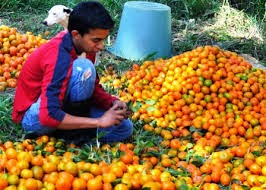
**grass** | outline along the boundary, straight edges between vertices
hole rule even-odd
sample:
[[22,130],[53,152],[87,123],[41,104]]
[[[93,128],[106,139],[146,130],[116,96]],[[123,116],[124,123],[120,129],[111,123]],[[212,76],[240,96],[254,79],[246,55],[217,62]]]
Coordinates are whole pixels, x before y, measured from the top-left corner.
[[[232,1],[224,0],[214,0],[210,1],[206,0],[157,0],[156,2],[165,4],[171,7],[172,21],[173,47],[173,53],[178,54],[192,49],[198,46],[207,44],[212,45],[218,45],[223,48],[240,53],[249,54],[258,60],[264,65],[266,65],[266,57],[265,53],[266,47],[265,38],[266,34],[265,25],[266,16],[265,11],[265,4],[264,0],[236,0]],[[48,28],[40,23],[45,18],[50,7],[56,4],[63,4],[71,8],[80,1],[76,0],[65,1],[59,0],[51,0],[43,2],[39,0],[33,1],[29,4],[24,0],[17,1],[13,0],[4,0],[0,2],[0,24],[5,24],[13,27],[17,27],[21,32],[31,31],[35,34],[44,34],[45,30],[51,32],[46,38],[50,38],[55,35],[58,31],[62,30],[62,27],[58,25]],[[116,32],[118,31],[119,23],[124,4],[127,0],[102,0],[102,2],[117,23],[111,35],[111,42],[115,42]]]
[[21,127],[17,124],[14,124],[11,119],[12,110],[13,100],[13,96],[9,94],[0,94],[0,127],[1,125],[0,136],[1,136],[0,143],[10,140],[18,140],[23,138],[24,136],[24,132]]
[[[165,4],[171,7],[172,21],[172,42],[173,54],[176,55],[203,45],[217,45],[224,49],[236,52],[240,54],[248,54],[260,64],[266,67],[266,25],[265,0],[235,0],[233,1],[223,0],[156,0],[156,2]],[[44,37],[48,39],[52,37],[58,32],[63,29],[60,25],[56,25],[48,28],[40,23],[47,16],[47,12],[54,4],[63,4],[69,7],[73,7],[80,0],[70,0],[66,1],[60,0],[50,0],[46,1],[36,0],[32,1],[20,0],[2,0],[0,3],[0,25],[4,24],[12,27],[16,27],[21,34],[30,31],[36,34],[43,34],[49,30],[49,35]],[[12,96],[0,94],[0,121],[1,131],[0,129],[1,140],[18,139],[23,137],[23,132],[19,126],[13,124],[11,120],[12,100]],[[130,68],[134,62],[114,56],[107,51],[103,51],[100,61],[100,65],[97,67],[99,74],[103,74],[106,65],[110,64],[114,65],[119,75]],[[115,41],[124,4],[127,0],[103,0],[101,1],[108,10],[116,22],[116,25],[110,36],[111,44]]]
[[189,49],[192,49],[198,46],[211,44],[212,45],[217,45],[224,49],[230,50],[236,52],[240,54],[250,54],[258,60],[260,60],[261,64],[266,65],[266,60],[265,53],[266,49],[265,36],[265,26],[258,20],[253,17],[251,17],[243,12],[231,7],[227,5],[224,5],[217,11],[214,17],[206,21],[198,20],[190,20],[186,22],[180,23],[186,26],[180,26],[181,32],[174,35],[177,44],[176,48],[179,53],[183,52]]

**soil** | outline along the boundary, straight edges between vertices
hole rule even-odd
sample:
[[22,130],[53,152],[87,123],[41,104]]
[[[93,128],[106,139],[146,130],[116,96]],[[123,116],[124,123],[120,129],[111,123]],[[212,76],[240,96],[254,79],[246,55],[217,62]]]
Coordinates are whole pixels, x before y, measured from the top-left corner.
[[246,54],[241,54],[241,56],[245,58],[250,64],[252,64],[253,67],[258,68],[265,70],[266,70],[266,66],[264,66],[256,59],[250,55]]

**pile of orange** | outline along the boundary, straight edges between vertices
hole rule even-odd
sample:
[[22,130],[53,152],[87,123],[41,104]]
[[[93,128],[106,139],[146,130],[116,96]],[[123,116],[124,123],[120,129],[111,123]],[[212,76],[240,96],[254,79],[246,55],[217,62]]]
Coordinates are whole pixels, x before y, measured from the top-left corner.
[[[91,151],[80,149],[73,144],[65,145],[63,142],[52,137],[42,136],[34,140],[26,139],[20,142],[14,142],[8,141],[0,145],[0,189],[11,190],[38,189],[57,190],[84,190],[89,189],[118,190],[141,189],[146,187],[151,189],[172,190],[184,188],[185,189],[195,190],[199,189],[206,190],[231,189],[235,190],[242,189],[261,190],[265,187],[266,177],[266,160],[265,149],[261,139],[257,141],[242,141],[241,145],[225,149],[208,150],[204,149],[204,144],[194,144],[186,140],[181,141],[177,138],[171,140],[171,147],[165,147],[161,150],[160,147],[141,147],[147,149],[140,154],[136,154],[136,149],[140,148],[140,144],[135,145],[131,143],[118,143],[114,145],[105,144],[100,147],[91,148]],[[85,151],[87,155],[83,160],[76,157],[81,151]]]
[[6,87],[15,88],[18,76],[21,69],[25,61],[32,51],[37,47],[45,43],[48,40],[43,39],[41,35],[35,36],[31,32],[27,32],[24,34],[19,33],[16,28],[9,27],[5,25],[1,25],[0,28],[0,91],[4,91]]
[[[118,79],[115,73],[106,73],[112,77],[101,79],[102,85],[115,76],[111,83],[115,89],[126,88],[120,92],[121,99],[132,103],[134,112],[132,120],[141,120],[143,124],[143,129],[150,132],[161,139],[160,146],[151,147],[149,143],[138,142],[112,145],[105,144],[100,147],[91,147],[90,151],[81,156],[87,155],[86,162],[77,156],[83,151],[72,144],[62,149],[62,142],[51,137],[43,136],[35,140],[25,140],[21,142],[7,142],[0,144],[0,189],[10,190],[15,189],[45,189],[49,190],[58,189],[89,189],[120,190],[149,188],[157,190],[192,189],[212,190],[227,189],[237,190],[242,189],[260,190],[266,188],[266,71],[254,68],[244,58],[233,52],[223,50],[218,47],[210,46],[203,46],[166,60],[160,59],[152,61],[146,61],[140,65],[136,64]],[[0,88],[15,87],[17,78],[22,67],[29,54],[37,47],[47,42],[40,35],[36,36],[29,32],[25,34],[19,34],[16,29],[5,26],[0,26]]]
[[[265,171],[266,167],[266,151],[265,147],[266,135],[266,71],[254,68],[244,58],[233,52],[223,50],[218,47],[210,46],[203,46],[173,57],[167,60],[160,59],[153,61],[147,61],[140,65],[136,64],[121,78],[129,84],[125,91],[121,92],[122,100],[131,101],[135,110],[132,120],[142,120],[145,124],[143,128],[163,137],[161,145],[177,150],[173,155],[180,161],[185,161],[183,167],[187,168],[189,163],[193,161],[193,156],[199,156],[210,159],[202,165],[191,170],[192,184],[198,184],[203,182],[216,183],[226,186],[231,185],[231,189],[240,189],[245,186],[249,188],[260,189],[264,188],[266,183]],[[232,181],[238,181],[237,184],[232,185]],[[211,189],[209,186],[202,189]]]
[[146,61],[140,66],[135,64],[132,70],[127,72],[123,77],[127,79],[128,85],[126,91],[121,93],[122,98],[126,101],[132,101],[135,105],[140,102],[141,106],[134,115],[132,119],[140,119],[148,123],[154,119],[157,125],[151,130],[159,131],[169,127],[174,133],[181,128],[193,126],[197,129],[203,129],[213,134],[227,138],[233,135],[244,137],[250,139],[261,136],[261,131],[266,129],[266,71],[254,68],[243,58],[232,52],[222,50],[217,47],[206,46],[197,48],[166,60],[161,59],[153,61]]

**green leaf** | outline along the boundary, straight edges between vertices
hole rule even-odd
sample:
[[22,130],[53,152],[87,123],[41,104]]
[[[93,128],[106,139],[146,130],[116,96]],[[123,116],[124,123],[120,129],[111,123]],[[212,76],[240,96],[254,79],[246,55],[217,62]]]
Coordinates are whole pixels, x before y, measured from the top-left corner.
[[186,184],[182,184],[179,188],[179,190],[189,190],[189,186]]
[[232,187],[228,186],[219,185],[219,189],[222,190],[230,190],[231,188]]
[[158,52],[154,52],[149,54],[142,60],[144,62],[148,60],[153,60],[155,56],[157,53]]
[[80,162],[81,160],[79,157],[75,156],[73,158],[73,162]]
[[150,105],[147,109],[148,112],[155,111],[157,109],[155,107],[151,106]]
[[146,103],[150,105],[155,105],[156,103],[156,101],[152,100],[145,100],[145,104]]
[[55,147],[57,149],[65,149],[66,148],[64,140],[60,140],[60,139],[56,142]]
[[114,186],[120,183],[121,183],[122,179],[121,181],[121,178],[118,178],[114,180],[111,184]]
[[146,153],[148,156],[160,156],[161,154],[161,153],[157,151],[152,150]]
[[189,150],[187,151],[186,160],[187,164],[193,155],[194,153],[194,150]]
[[47,156],[53,154],[50,152],[42,150],[41,152],[42,156]]
[[133,108],[132,106],[132,111],[135,112],[137,112],[140,108],[142,105],[143,104],[139,101],[137,101],[135,106]]
[[245,185],[241,185],[241,187],[245,190],[249,190],[249,187]]
[[241,181],[237,179],[234,179],[230,182],[233,183],[241,184]]
[[200,167],[205,161],[205,160],[202,156],[196,155],[192,158],[192,164],[197,165],[195,166]]
[[197,131],[197,129],[193,126],[192,125],[189,129],[190,132],[192,133]]
[[253,151],[252,153],[255,157],[259,157],[261,155],[261,151]]
[[66,151],[62,149],[57,149],[56,152],[57,157],[58,156],[62,156]]
[[130,108],[134,107],[133,106],[133,104],[131,100],[127,102],[126,101],[126,105]]
[[67,151],[70,152],[74,153],[78,151],[80,151],[80,149],[78,148],[68,148]]
[[36,145],[34,146],[34,150],[43,150],[45,146],[45,143],[42,142],[40,145]]
[[181,176],[186,177],[190,176],[190,174],[186,168],[182,167],[179,168],[182,170],[182,171],[171,168],[167,168],[164,170],[170,173],[170,174],[176,177]]

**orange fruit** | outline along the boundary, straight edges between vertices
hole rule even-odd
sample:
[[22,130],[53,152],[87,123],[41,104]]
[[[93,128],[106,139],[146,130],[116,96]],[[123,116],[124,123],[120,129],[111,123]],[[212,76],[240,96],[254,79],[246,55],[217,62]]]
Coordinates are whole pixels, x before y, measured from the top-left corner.
[[263,176],[266,176],[266,165],[264,166],[263,166],[261,171]]
[[44,174],[43,168],[40,166],[33,166],[31,169],[33,173],[33,178],[40,180],[43,178]]
[[67,162],[65,165],[65,171],[75,176],[75,174],[76,176],[78,172],[78,168],[76,163],[72,162]]
[[0,178],[0,189],[5,189],[8,185],[8,180],[3,178]]
[[116,175],[114,173],[110,172],[108,173],[103,173],[102,175],[102,179],[104,183],[110,183],[114,181],[115,181],[116,177]]
[[149,188],[151,190],[160,190],[161,188],[161,184],[158,182],[148,181],[150,182],[146,182],[143,186],[143,188]]
[[37,190],[38,189],[38,185],[37,180],[36,180],[32,178],[28,178],[25,182],[25,184],[24,184],[27,190]]
[[20,174],[21,177],[26,179],[34,177],[33,176],[33,171],[30,169],[22,169],[21,173]]
[[125,150],[124,156],[123,154],[120,158],[120,160],[126,164],[131,164],[133,161],[133,157],[134,153],[131,151],[132,152],[126,151]]
[[9,185],[17,185],[19,183],[19,179],[18,175],[16,175],[12,174],[8,176],[7,179]]
[[249,169],[252,174],[260,175],[262,171],[261,172],[262,168],[256,163],[254,163],[250,165]]
[[86,190],[87,189],[86,185],[86,181],[83,179],[79,178],[75,178],[72,183],[72,189],[75,190]]
[[171,181],[164,181],[161,185],[162,190],[175,190],[176,188],[175,183]]
[[31,160],[31,164],[34,166],[42,166],[43,164],[43,162],[44,158],[40,155],[35,155],[37,156],[33,156]]
[[92,178],[94,179],[89,179],[87,183],[87,189],[100,190],[102,189],[103,185],[102,181],[101,180],[97,178]]
[[102,173],[102,172],[101,168],[98,164],[94,163],[90,165],[90,171],[93,175],[98,176],[96,175],[101,175]]
[[101,189],[106,190],[113,190],[113,188],[111,184],[112,183],[104,183],[103,186],[103,188]]
[[9,147],[11,148],[7,148],[5,152],[7,159],[16,159],[17,157],[17,151],[13,148]]
[[230,174],[225,173],[221,175],[220,179],[220,183],[225,186],[228,186],[230,183],[231,179],[229,175]]
[[57,171],[57,165],[55,163],[49,162],[44,162],[42,166],[44,172],[46,173],[50,173],[56,171]]

